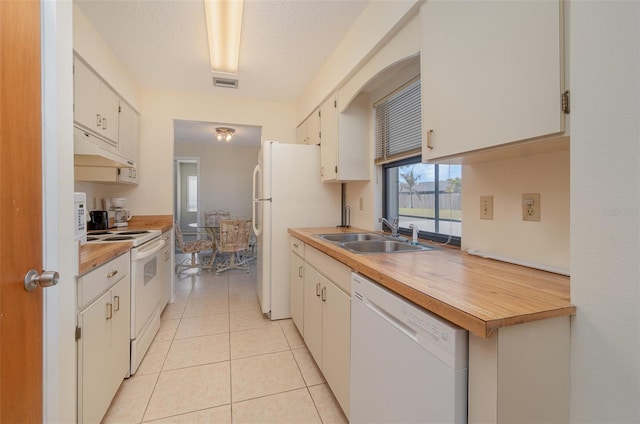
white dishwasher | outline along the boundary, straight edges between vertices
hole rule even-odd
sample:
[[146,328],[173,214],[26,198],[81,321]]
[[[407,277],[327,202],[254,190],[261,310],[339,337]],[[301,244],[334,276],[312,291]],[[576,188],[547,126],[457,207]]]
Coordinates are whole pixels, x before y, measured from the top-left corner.
[[352,273],[351,327],[351,360],[350,423],[467,423],[468,339],[467,331],[417,306],[357,273]]

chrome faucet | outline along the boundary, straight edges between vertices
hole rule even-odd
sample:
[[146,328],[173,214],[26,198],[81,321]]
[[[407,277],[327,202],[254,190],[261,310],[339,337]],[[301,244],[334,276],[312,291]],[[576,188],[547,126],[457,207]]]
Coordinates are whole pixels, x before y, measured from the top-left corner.
[[394,218],[392,223],[383,217],[382,217],[378,219],[380,220],[379,221],[391,229],[392,234],[390,235],[393,237],[399,237],[399,219],[398,217]]

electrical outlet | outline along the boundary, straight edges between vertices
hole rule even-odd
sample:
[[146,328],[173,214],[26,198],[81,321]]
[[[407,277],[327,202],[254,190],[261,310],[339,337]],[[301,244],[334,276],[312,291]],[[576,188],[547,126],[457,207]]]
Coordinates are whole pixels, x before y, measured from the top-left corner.
[[540,193],[523,193],[522,198],[522,217],[523,221],[535,221],[537,222],[541,220],[541,212]]
[[480,219],[493,220],[493,196],[480,196]]

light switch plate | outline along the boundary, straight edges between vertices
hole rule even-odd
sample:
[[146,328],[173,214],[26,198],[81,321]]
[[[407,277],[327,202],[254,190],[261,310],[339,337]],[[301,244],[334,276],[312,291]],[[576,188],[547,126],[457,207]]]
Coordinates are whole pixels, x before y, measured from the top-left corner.
[[493,220],[493,196],[480,196],[480,219]]
[[522,217],[523,221],[532,221],[539,222],[541,219],[541,212],[540,193],[523,193],[522,198]]

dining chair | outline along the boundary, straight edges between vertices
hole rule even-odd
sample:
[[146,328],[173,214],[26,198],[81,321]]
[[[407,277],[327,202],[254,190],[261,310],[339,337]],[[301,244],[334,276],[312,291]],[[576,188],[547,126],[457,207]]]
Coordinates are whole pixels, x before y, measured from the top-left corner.
[[[184,269],[199,268],[211,270],[214,257],[214,241],[209,233],[202,231],[196,231],[182,232],[178,223],[174,221],[174,225],[177,247],[183,253],[191,255],[176,262],[176,273]],[[184,241],[184,235],[194,235],[198,237],[195,241]],[[204,252],[212,251],[211,259],[207,260],[204,259]]]
[[231,269],[242,269],[249,273],[249,262],[253,257],[249,245],[251,234],[251,219],[241,218],[236,219],[224,219],[220,220],[220,226],[218,232],[219,236],[216,245],[216,253],[221,255],[221,258],[216,265],[216,275]]
[[206,231],[210,234],[213,239],[215,243],[218,238],[217,231],[220,225],[220,220],[225,219],[230,219],[230,212],[222,210],[216,210],[204,212],[204,219],[205,227]]

